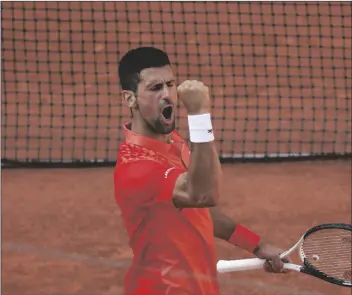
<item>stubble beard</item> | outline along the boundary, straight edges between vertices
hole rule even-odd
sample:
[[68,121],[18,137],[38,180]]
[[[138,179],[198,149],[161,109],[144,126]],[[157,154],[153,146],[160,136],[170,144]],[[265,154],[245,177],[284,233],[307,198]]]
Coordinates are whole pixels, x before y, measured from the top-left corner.
[[146,120],[144,121],[146,122],[148,127],[152,132],[160,134],[165,134],[165,135],[169,134],[173,131],[175,130],[176,126],[175,118],[172,123],[173,124],[167,124],[163,123],[161,119],[159,118],[156,119],[152,121],[154,122],[150,122]]

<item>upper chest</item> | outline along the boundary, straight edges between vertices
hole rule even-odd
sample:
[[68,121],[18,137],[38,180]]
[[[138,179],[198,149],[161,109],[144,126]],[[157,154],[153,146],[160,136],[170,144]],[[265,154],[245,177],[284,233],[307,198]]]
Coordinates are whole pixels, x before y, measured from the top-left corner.
[[188,170],[190,157],[190,151],[187,145],[187,144],[180,142],[176,142],[171,145],[170,150],[167,156],[168,161],[170,165],[179,168],[183,168],[187,170]]

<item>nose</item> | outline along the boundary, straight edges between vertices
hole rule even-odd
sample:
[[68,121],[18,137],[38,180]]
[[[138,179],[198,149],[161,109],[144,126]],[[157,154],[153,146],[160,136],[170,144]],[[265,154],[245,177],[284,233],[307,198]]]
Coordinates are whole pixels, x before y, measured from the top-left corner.
[[170,96],[170,91],[169,87],[165,84],[162,89],[161,94],[163,99],[168,99]]

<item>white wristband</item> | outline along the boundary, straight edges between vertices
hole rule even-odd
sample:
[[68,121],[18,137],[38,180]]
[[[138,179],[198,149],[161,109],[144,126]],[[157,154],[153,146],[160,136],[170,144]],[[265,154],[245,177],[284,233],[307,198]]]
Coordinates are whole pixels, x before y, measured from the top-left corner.
[[205,113],[207,114],[193,115],[188,115],[188,123],[189,129],[190,141],[194,143],[202,143],[214,141],[213,127],[212,126],[211,117],[210,113]]

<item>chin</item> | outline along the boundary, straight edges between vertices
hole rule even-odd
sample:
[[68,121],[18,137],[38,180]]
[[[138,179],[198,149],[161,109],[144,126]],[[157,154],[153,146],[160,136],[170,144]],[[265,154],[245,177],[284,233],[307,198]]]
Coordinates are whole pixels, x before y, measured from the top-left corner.
[[164,127],[162,131],[163,132],[159,132],[163,134],[168,134],[172,133],[175,129],[175,123],[170,124],[172,125],[164,125]]
[[174,121],[171,123],[167,124],[165,123],[161,120],[157,120],[154,124],[152,124],[153,131],[160,134],[164,134],[166,135],[172,133],[175,129],[175,121]]

